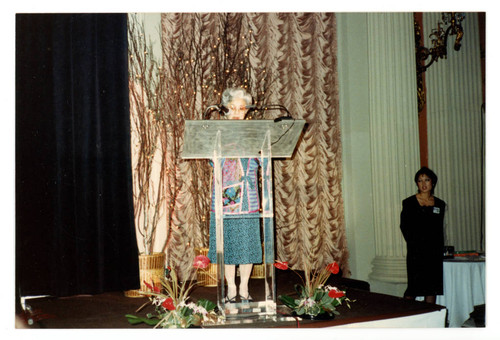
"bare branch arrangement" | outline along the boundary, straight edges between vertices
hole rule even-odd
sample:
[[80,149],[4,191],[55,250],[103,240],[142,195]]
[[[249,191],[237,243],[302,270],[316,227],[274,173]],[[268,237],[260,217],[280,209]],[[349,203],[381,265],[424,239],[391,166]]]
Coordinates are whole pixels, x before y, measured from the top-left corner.
[[160,69],[152,53],[152,47],[147,45],[144,35],[144,26],[138,22],[135,17],[130,16],[128,28],[129,38],[129,90],[131,114],[133,172],[134,194],[134,212],[136,227],[143,240],[144,254],[151,255],[157,227],[162,215],[162,204],[166,200],[163,192],[164,182],[164,176],[156,176],[155,171],[159,164],[160,174],[166,165],[165,152],[162,142],[162,105],[160,93],[163,86],[159,74]]

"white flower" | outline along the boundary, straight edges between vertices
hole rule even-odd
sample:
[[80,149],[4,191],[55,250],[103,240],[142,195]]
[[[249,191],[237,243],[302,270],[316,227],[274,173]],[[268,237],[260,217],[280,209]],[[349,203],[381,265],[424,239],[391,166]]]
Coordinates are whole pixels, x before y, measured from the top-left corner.
[[203,317],[205,321],[207,314],[208,316],[208,311],[203,307],[201,306],[197,306],[197,311],[196,309],[195,313],[201,314]]
[[185,301],[181,301],[183,302],[179,303],[179,307],[186,307],[190,309],[194,309],[194,308],[196,305],[192,302],[191,302],[187,304],[186,305]]
[[206,309],[204,307],[196,305],[195,303],[191,302],[190,301],[187,305],[183,300],[179,305],[179,307],[184,307],[184,306],[192,310],[193,310],[193,314],[200,314],[204,316],[205,317],[208,313]]
[[308,297],[305,301],[304,299],[303,305],[307,307],[311,307],[316,303],[313,299],[309,298]]
[[166,299],[167,298],[154,297],[152,301],[152,303],[154,306],[158,306],[158,307],[162,305],[162,304]]

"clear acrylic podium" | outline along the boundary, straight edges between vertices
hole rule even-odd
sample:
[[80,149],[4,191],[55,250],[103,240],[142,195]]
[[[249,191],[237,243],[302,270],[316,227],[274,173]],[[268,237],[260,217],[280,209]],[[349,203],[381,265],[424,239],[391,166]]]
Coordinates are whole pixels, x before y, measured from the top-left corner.
[[[217,280],[217,303],[223,319],[258,317],[268,318],[276,316],[276,291],[274,275],[274,230],[273,183],[272,158],[290,158],[294,151],[298,140],[305,124],[305,120],[285,120],[277,122],[270,120],[187,120],[185,126],[183,150],[180,156],[184,159],[212,159],[214,166],[216,241],[216,251],[218,275]],[[222,171],[221,166],[223,158],[259,158],[261,162],[261,212],[263,248],[263,256],[265,299],[260,301],[232,303],[225,303],[224,270],[223,214],[222,197]]]

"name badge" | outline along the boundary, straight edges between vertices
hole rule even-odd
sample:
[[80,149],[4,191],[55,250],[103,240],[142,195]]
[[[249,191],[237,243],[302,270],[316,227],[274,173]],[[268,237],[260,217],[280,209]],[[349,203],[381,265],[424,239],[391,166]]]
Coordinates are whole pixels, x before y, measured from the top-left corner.
[[433,209],[433,213],[438,214],[440,213],[440,208],[438,207],[434,207]]

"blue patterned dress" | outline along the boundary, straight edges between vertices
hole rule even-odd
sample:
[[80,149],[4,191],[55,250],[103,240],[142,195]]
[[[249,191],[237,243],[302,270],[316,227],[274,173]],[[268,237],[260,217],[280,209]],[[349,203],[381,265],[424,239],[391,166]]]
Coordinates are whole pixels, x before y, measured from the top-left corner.
[[[223,215],[224,231],[224,264],[239,264],[262,263],[262,252],[259,211],[258,176],[259,160],[255,158],[229,158],[223,159],[222,170]],[[210,218],[210,239],[208,257],[212,263],[216,263],[215,193],[215,186],[212,182],[212,200]]]

